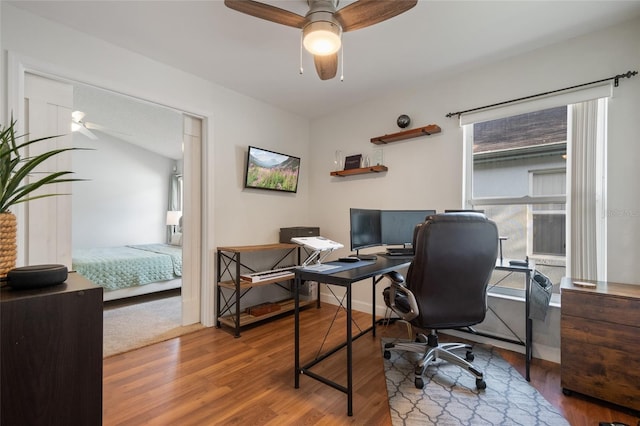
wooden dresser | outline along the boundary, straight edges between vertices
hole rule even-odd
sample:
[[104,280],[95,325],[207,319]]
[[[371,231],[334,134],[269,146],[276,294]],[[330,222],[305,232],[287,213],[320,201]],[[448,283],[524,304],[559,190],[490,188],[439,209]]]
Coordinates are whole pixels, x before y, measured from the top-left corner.
[[70,273],[66,283],[44,288],[18,291],[4,286],[0,292],[0,328],[1,332],[0,361],[0,422],[2,426],[25,425],[100,425],[102,421],[102,378],[103,312],[102,289],[75,273]]
[[564,278],[561,285],[561,385],[565,394],[569,394],[573,391],[636,410],[640,411],[640,285],[621,284],[608,282],[596,282],[595,289],[574,285],[573,280]]

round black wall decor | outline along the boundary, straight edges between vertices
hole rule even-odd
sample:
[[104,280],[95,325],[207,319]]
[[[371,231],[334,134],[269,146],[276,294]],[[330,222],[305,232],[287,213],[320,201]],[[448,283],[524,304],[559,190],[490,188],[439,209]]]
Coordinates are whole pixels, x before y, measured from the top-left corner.
[[405,128],[409,126],[410,122],[411,121],[409,116],[405,114],[401,114],[397,119],[397,125],[401,128]]

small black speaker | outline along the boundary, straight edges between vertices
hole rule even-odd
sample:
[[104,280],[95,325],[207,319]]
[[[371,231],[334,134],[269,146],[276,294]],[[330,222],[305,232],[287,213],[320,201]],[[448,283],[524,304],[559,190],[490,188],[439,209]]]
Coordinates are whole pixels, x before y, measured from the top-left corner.
[[63,283],[67,279],[68,273],[67,267],[63,265],[50,264],[46,265],[34,265],[16,268],[7,272],[7,284],[14,289],[31,289],[51,286]]

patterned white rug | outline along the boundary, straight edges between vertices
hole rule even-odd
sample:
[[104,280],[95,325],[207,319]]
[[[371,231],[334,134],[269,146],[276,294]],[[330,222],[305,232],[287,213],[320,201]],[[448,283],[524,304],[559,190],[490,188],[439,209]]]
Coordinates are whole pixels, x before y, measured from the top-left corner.
[[[476,344],[473,351],[475,356],[474,365],[483,372],[488,387],[484,390],[478,391],[475,386],[475,378],[458,367],[440,360],[428,368],[424,378],[424,389],[417,389],[414,384],[414,368],[418,354],[396,351],[391,351],[391,360],[383,359],[393,426],[408,425],[503,425],[560,426],[569,424],[558,411],[507,362],[488,346]],[[394,339],[383,339],[382,346],[386,343]]]
[[104,308],[103,325],[104,341],[103,339],[103,357],[107,357],[173,338],[203,328],[200,323],[187,326],[181,326],[181,296],[174,296],[148,300],[143,299],[134,304],[125,301],[121,304],[111,302]]

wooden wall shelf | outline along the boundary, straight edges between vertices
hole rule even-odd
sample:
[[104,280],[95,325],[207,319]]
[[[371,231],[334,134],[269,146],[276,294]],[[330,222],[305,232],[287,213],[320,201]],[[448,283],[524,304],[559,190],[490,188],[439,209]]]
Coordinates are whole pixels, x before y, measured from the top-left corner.
[[395,133],[377,137],[371,138],[371,143],[379,145],[413,138],[417,137],[426,136],[437,133],[441,133],[441,128],[435,124],[430,124],[430,125]]
[[342,177],[361,174],[385,172],[389,169],[385,166],[381,165],[372,166],[362,168],[350,169],[330,172],[330,176],[338,176]]

